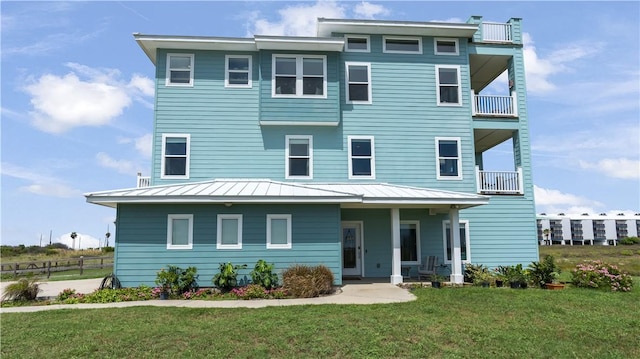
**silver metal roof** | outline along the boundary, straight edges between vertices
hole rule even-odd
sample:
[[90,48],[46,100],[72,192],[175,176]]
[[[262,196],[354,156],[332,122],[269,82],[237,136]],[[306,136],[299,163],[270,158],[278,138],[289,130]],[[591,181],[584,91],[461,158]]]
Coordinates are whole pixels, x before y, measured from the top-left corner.
[[273,181],[268,179],[218,179],[209,181],[176,184],[86,193],[87,202],[113,207],[120,203],[333,203],[348,207],[394,206],[444,208],[454,205],[465,208],[488,203],[489,197],[473,194],[380,183],[353,184],[349,183],[306,183]]

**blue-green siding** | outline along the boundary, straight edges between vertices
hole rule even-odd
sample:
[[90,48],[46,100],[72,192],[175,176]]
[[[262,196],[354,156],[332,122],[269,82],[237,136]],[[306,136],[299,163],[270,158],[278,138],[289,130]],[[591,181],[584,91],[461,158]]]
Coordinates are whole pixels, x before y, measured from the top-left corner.
[[[336,205],[235,205],[228,207],[221,205],[121,205],[118,208],[116,245],[117,249],[115,274],[124,286],[136,286],[140,284],[153,285],[156,274],[159,270],[169,264],[183,267],[196,266],[199,274],[199,285],[204,286],[212,286],[211,280],[217,271],[220,263],[247,264],[248,268],[240,271],[239,279],[250,279],[249,273],[259,258],[275,264],[276,271],[280,272],[292,264],[325,265],[334,272],[337,284],[341,284],[340,241],[340,208]],[[217,221],[217,214],[243,214],[242,250],[216,249]],[[292,214],[292,249],[266,249],[266,214]],[[169,214],[193,214],[193,249],[167,249],[167,219]]]

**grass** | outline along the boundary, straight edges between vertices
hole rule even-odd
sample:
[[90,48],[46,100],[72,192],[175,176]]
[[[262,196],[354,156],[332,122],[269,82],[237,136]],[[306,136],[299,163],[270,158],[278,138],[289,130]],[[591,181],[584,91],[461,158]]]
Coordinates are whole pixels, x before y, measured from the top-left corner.
[[[48,261],[64,263],[68,260],[76,262],[80,256],[87,257],[111,257],[104,259],[104,264],[113,265],[113,252],[105,253],[98,250],[71,250],[55,249],[55,255],[37,254],[31,254],[27,253],[16,256],[3,256],[1,261],[5,264],[14,263],[35,262],[39,266]],[[85,269],[81,276],[79,268],[70,270],[56,272],[52,272],[49,281],[70,280],[81,279],[100,278],[112,273],[112,267],[101,269]],[[5,273],[0,275],[0,281],[13,281],[17,279],[13,273]],[[98,265],[101,260],[93,259],[85,259],[85,266]],[[35,273],[33,275],[46,279],[46,274]],[[28,274],[22,274],[18,278],[26,276]]]
[[210,309],[143,307],[85,310],[70,309],[30,313],[3,313],[1,358],[62,357],[138,358],[155,357],[281,357],[285,358],[302,357],[342,358],[347,357],[472,357],[476,358],[549,357],[619,358],[640,357],[637,339],[640,334],[640,291],[637,286],[631,293],[615,293],[573,288],[562,291],[548,291],[536,289],[516,290],[505,288],[447,288],[439,290],[428,288],[415,290],[418,301],[399,304],[377,305],[336,305],[275,307],[256,309]]
[[567,273],[578,264],[590,260],[602,260],[607,263],[616,265],[622,270],[633,276],[640,276],[640,244],[632,245],[605,246],[599,245],[576,245],[572,246],[568,245],[539,246],[539,252],[541,259],[546,255],[552,255],[563,272]]

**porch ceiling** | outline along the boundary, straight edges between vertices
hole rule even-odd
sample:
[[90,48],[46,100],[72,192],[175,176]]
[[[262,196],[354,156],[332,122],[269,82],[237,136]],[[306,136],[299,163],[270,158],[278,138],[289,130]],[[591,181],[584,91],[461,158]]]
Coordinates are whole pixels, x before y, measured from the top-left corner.
[[485,55],[472,54],[469,56],[470,60],[471,87],[475,92],[477,94],[488,85],[508,68],[508,62],[511,56],[497,55]]
[[475,151],[478,153],[484,152],[505,141],[512,138],[514,130],[508,129],[474,129]]
[[156,186],[89,193],[85,194],[87,202],[116,208],[119,203],[241,203],[258,203],[262,204],[273,203],[331,203],[343,206],[378,207],[401,207],[448,208],[454,205],[461,209],[489,203],[489,197],[474,194],[439,190],[382,183],[353,184],[345,183],[333,183],[319,184],[280,182],[267,179],[219,179],[210,181]]

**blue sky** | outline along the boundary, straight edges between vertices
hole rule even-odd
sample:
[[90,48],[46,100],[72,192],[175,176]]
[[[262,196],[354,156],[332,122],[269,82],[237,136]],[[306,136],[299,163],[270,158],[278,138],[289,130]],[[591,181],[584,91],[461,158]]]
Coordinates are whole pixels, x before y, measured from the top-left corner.
[[[470,15],[482,15],[486,21],[506,22],[510,17],[523,17],[532,154],[537,212],[558,213],[640,212],[640,4],[636,2],[344,2],[328,1],[280,2],[55,2],[1,1],[1,243],[33,245],[48,241],[50,230],[54,240],[70,244],[69,232],[76,231],[82,236],[82,247],[96,246],[108,228],[114,233],[115,210],[86,203],[82,193],[135,186],[137,171],[149,176],[153,109],[153,65],[132,38],[132,33],[245,37],[253,34],[314,35],[316,18],[365,18],[416,21],[466,21]],[[503,164],[512,163],[507,146],[498,147],[492,152],[491,170],[499,170]]]

